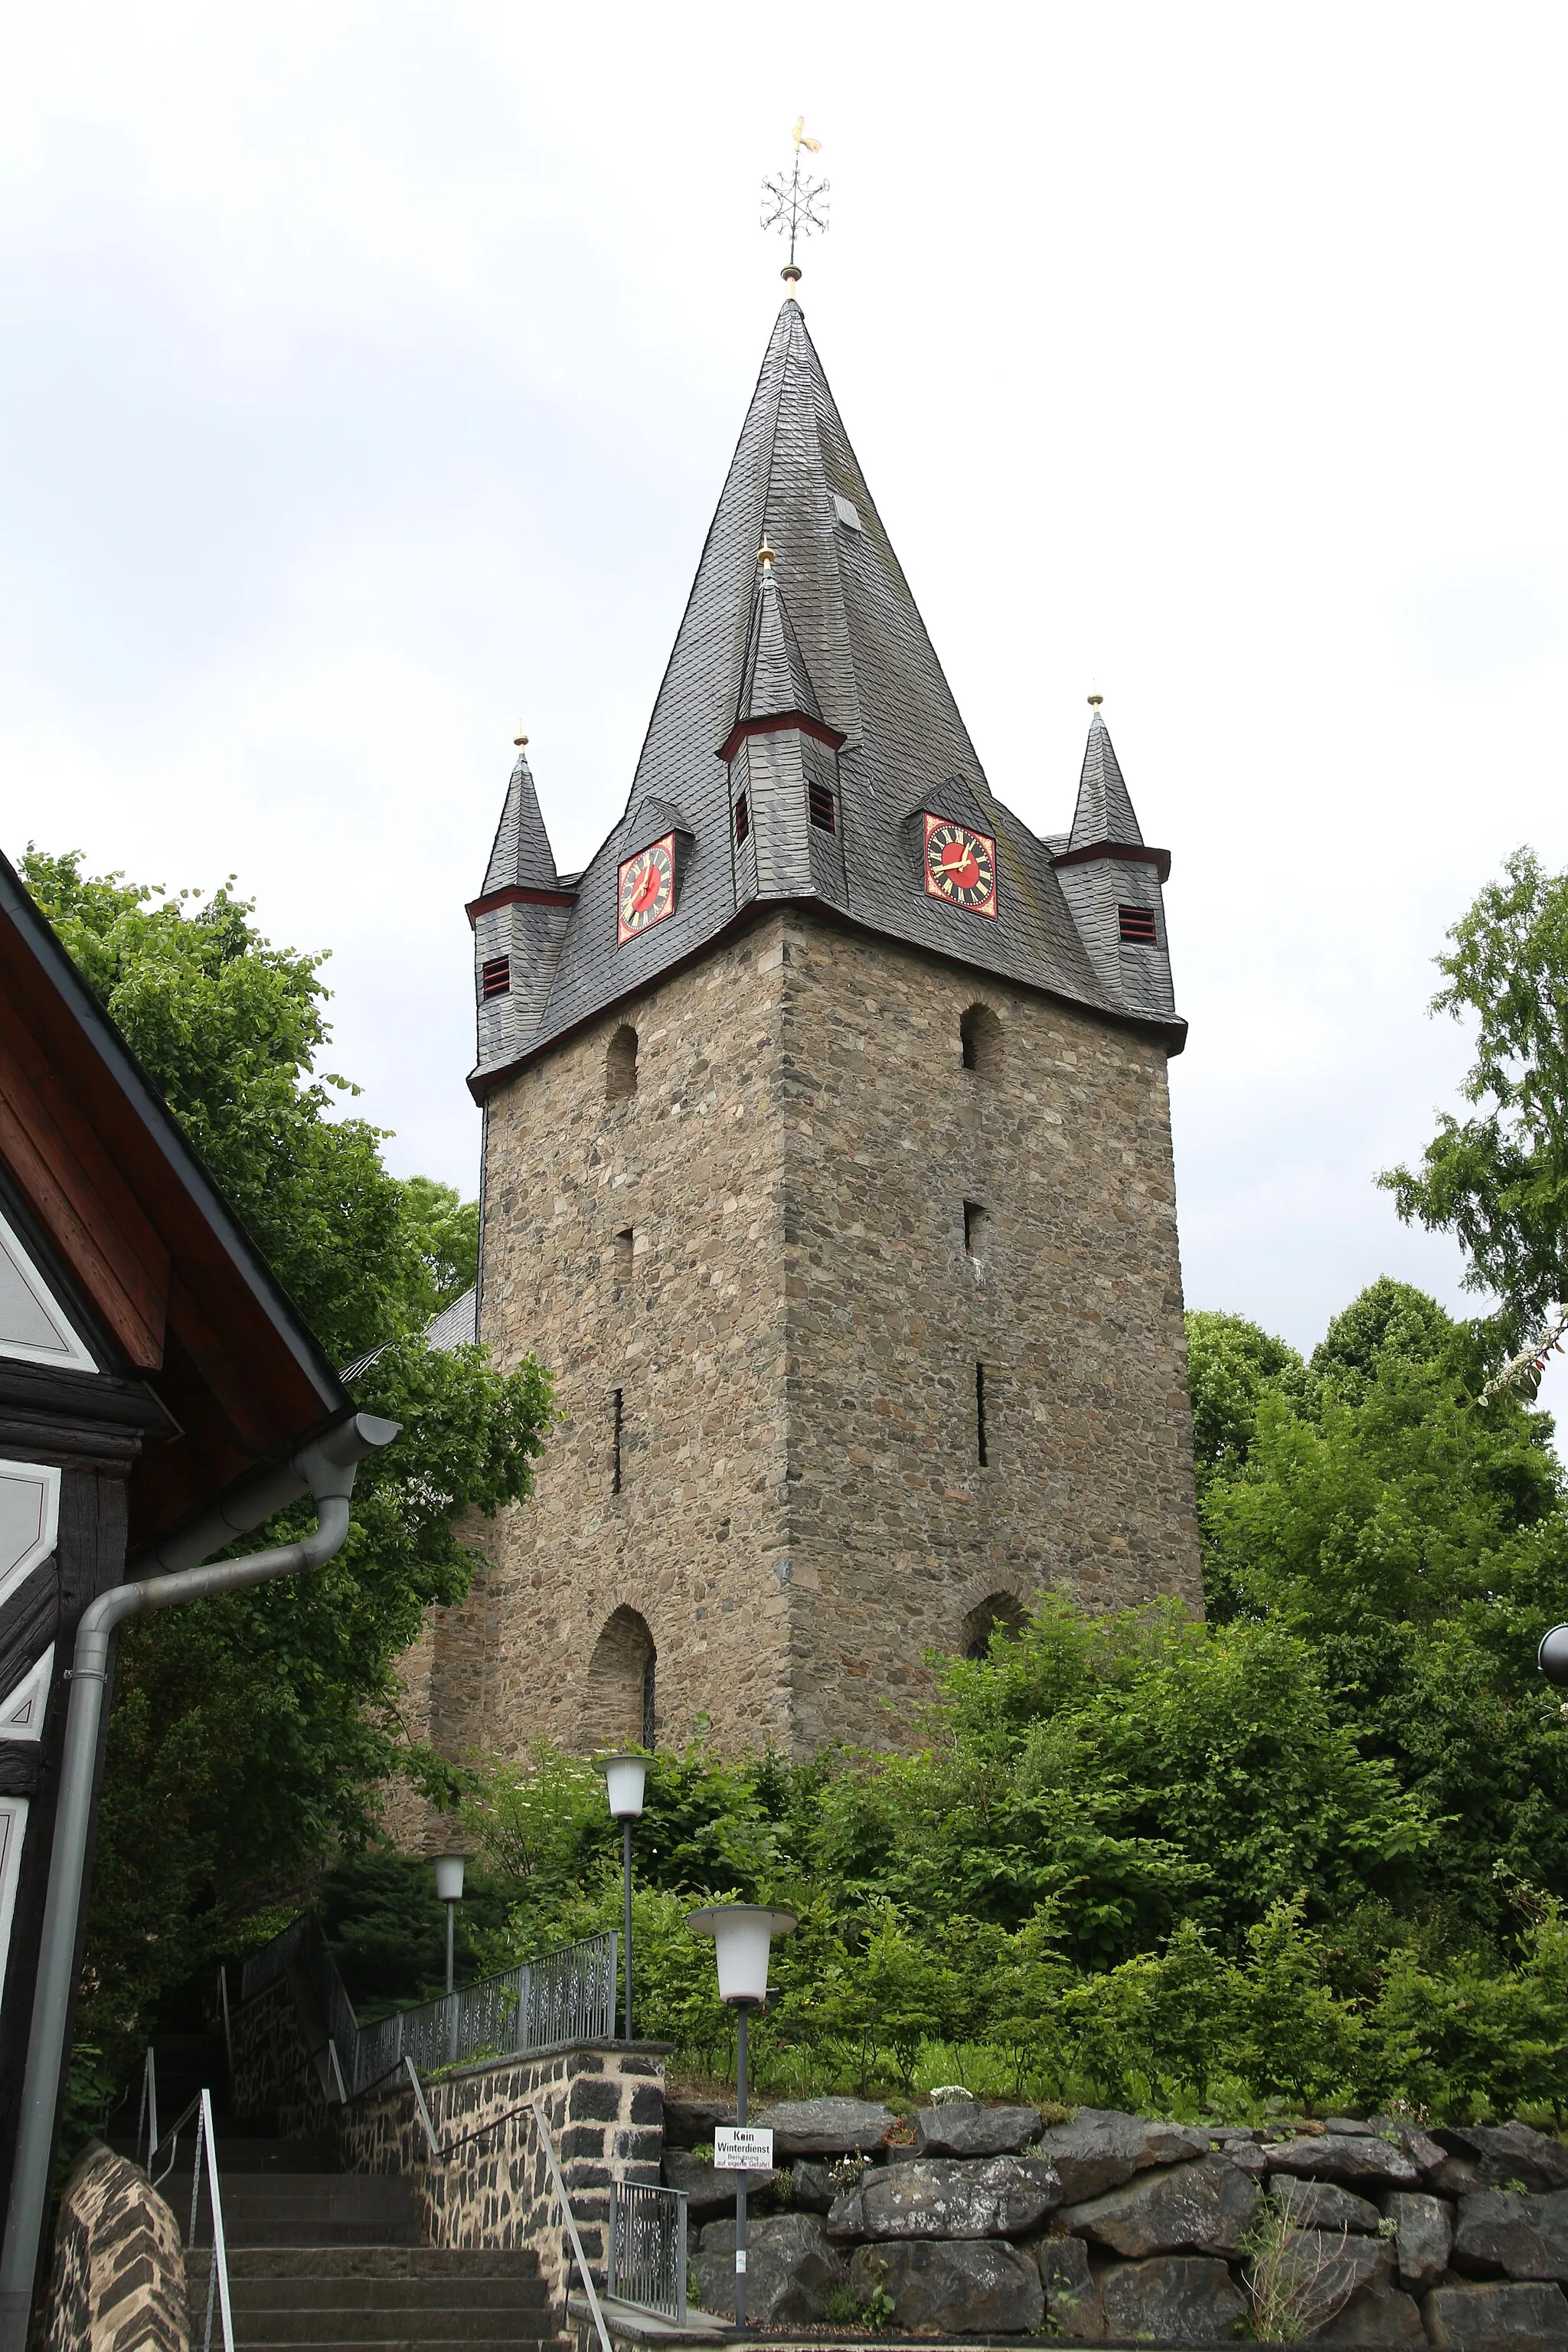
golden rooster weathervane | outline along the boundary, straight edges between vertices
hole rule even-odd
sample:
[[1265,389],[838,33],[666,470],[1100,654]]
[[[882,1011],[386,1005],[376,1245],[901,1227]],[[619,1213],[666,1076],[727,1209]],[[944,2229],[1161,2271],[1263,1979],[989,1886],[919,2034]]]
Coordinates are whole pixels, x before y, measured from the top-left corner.
[[763,182],[761,224],[763,229],[775,228],[789,238],[789,259],[781,272],[790,299],[795,299],[796,286],[802,274],[795,259],[796,238],[825,230],[828,227],[826,201],[831,183],[802,178],[801,159],[803,150],[814,155],[820,152],[821,142],[805,134],[804,114],[793,127],[794,156],[792,172]]

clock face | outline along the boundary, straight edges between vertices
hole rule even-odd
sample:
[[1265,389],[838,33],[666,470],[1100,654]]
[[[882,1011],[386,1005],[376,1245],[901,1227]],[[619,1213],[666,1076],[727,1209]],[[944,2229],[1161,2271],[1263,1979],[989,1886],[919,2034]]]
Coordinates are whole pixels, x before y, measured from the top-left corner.
[[925,815],[924,879],[927,893],[956,908],[990,918],[996,917],[995,840],[959,823],[929,814]]
[[618,866],[618,943],[626,943],[672,914],[674,904],[674,835],[672,832]]

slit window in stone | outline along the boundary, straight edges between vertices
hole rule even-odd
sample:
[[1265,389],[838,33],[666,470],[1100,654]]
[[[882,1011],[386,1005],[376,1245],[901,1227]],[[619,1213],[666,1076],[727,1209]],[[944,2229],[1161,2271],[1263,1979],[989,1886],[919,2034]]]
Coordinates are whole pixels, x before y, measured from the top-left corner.
[[481,1000],[486,1001],[510,992],[510,955],[503,955],[484,961],[481,971]]
[[613,1395],[612,1494],[619,1495],[623,1488],[624,1391],[616,1388]]
[[1121,905],[1118,909],[1120,938],[1121,941],[1150,944],[1156,944],[1156,922],[1153,908],[1135,906]]
[[617,1291],[628,1290],[633,1279],[634,1268],[634,1228],[627,1227],[617,1232],[615,1237],[614,1256],[615,1276]]
[[987,1213],[981,1203],[966,1200],[963,1205],[965,1254],[977,1256],[983,1247],[988,1219]]
[[975,1430],[977,1460],[980,1466],[989,1466],[986,1380],[984,1362],[977,1361],[975,1365],[974,1391],[975,1403]]
[[624,1024],[617,1029],[610,1042],[606,1056],[606,1098],[613,1101],[629,1097],[637,1090],[638,1043],[637,1032],[628,1024]]
[[973,1004],[963,1013],[960,1024],[961,1059],[964,1068],[984,1075],[994,1075],[999,1067],[1002,1029],[996,1015],[984,1004]]

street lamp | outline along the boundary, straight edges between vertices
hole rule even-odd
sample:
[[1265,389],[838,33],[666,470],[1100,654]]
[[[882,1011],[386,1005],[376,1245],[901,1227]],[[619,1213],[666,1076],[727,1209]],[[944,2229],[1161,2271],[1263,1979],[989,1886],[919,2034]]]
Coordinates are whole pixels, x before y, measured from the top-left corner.
[[[760,1906],[736,1905],[704,1908],[689,1916],[688,1926],[693,1933],[714,1937],[721,2000],[737,2011],[737,2123],[743,2130],[747,2118],[747,2041],[749,2011],[766,2000],[771,1939],[794,1932],[798,1923],[794,1914]],[[746,2234],[746,2172],[742,2163],[736,2180],[735,2323],[738,2329],[745,2327]]]
[[1560,1624],[1549,1630],[1541,1642],[1538,1653],[1538,1667],[1547,1680],[1556,1685],[1568,1685],[1568,1624]]
[[463,1897],[465,1865],[464,1857],[458,1853],[435,1858],[436,1892],[447,1911],[446,1988],[448,1997],[454,1991],[454,1932],[455,1906]]
[[596,1768],[605,1775],[610,1815],[623,1823],[624,1959],[624,2041],[632,2041],[632,1822],[643,1811],[645,1785],[650,1759],[642,1754],[620,1753],[596,1759]]

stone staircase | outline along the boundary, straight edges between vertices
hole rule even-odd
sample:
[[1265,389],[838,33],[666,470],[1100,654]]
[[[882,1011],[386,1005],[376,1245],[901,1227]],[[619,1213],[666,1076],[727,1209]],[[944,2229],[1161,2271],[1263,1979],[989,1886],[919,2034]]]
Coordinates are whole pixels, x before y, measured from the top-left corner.
[[[331,2143],[279,2139],[261,2123],[236,2119],[221,2109],[215,2116],[236,2352],[327,2352],[327,2347],[352,2345],[360,2352],[565,2352],[531,2250],[441,2249],[425,2242],[421,2210],[411,2183],[399,2176],[343,2173]],[[223,2082],[219,2048],[193,2037],[158,2048],[161,2109],[172,2119],[198,2084]],[[204,2180],[195,2246],[185,2255],[194,2346],[202,2343],[209,2283],[211,2223]],[[193,2126],[181,2133],[177,2167],[160,2185],[184,2233],[191,2219]],[[213,2343],[222,2341],[215,2307]]]

